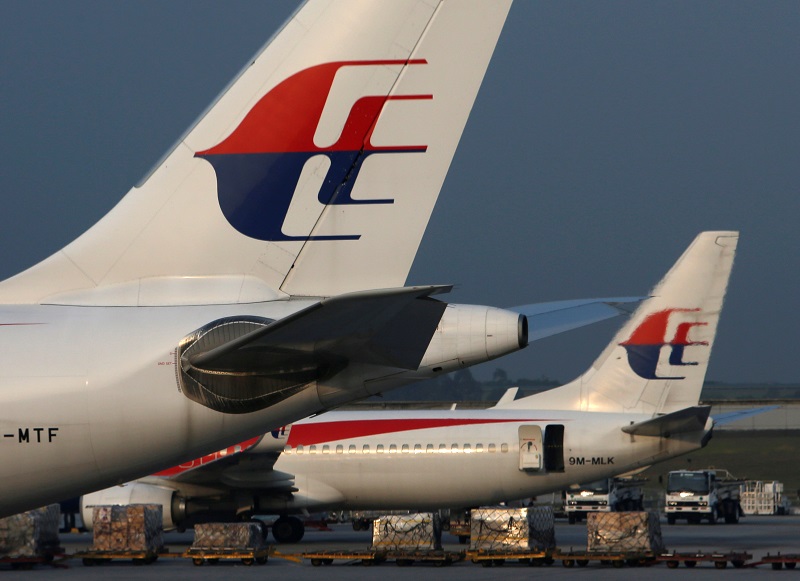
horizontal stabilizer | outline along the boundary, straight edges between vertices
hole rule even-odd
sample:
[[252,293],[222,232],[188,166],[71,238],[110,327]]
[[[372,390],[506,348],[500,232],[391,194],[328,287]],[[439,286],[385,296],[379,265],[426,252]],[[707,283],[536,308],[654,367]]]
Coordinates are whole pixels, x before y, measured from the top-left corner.
[[212,409],[229,413],[246,413],[272,405],[302,390],[312,382],[331,377],[351,364],[367,364],[414,370],[419,366],[447,305],[430,297],[450,290],[450,286],[424,286],[350,293],[326,299],[277,321],[255,317],[230,317],[212,322],[191,334],[182,342],[179,353],[181,386],[187,397]]
[[389,365],[406,369],[417,369],[446,304],[436,301],[423,301],[429,296],[450,291],[450,286],[427,286],[351,293],[330,298],[206,352],[192,355],[190,359],[192,366],[219,371],[253,371],[264,366],[263,354],[277,353],[282,357],[286,351],[306,352],[323,351],[357,362]]
[[711,406],[693,406],[641,422],[622,427],[623,432],[633,435],[661,437],[669,437],[675,434],[699,431],[704,429],[710,413]]
[[617,297],[615,298],[606,298],[586,299],[546,302],[513,307],[508,309],[527,316],[529,324],[529,341],[533,341],[575,329],[625,314],[630,314],[637,304],[648,297]]

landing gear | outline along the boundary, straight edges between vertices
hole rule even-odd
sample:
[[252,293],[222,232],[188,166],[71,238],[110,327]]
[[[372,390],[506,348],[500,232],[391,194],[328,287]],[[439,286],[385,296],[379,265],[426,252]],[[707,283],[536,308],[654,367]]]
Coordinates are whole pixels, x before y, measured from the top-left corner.
[[281,516],[272,524],[272,534],[276,542],[281,543],[297,543],[303,538],[305,530],[302,521],[296,517]]
[[367,531],[372,529],[372,520],[365,518],[353,518],[352,523],[352,527],[354,531]]

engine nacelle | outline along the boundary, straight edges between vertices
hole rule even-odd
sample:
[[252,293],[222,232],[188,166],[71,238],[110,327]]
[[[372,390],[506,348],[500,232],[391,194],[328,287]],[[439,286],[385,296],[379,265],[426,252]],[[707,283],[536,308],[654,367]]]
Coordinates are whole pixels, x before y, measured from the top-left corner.
[[142,483],[134,482],[113,487],[82,496],[80,500],[81,515],[85,526],[89,531],[93,529],[93,507],[104,505],[154,504],[162,506],[163,516],[163,526],[166,531],[176,527],[174,520],[179,520],[180,516],[175,514],[177,498],[174,490],[166,487]]
[[492,307],[473,305],[449,304],[443,315],[420,365],[420,369],[448,372],[471,365],[491,360],[523,348],[528,345],[528,332],[527,319],[524,315],[511,311]]

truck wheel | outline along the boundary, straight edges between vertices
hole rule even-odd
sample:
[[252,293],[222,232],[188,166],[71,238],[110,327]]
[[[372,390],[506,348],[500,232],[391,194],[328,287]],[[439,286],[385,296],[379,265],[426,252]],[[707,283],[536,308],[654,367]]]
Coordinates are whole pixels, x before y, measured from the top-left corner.
[[737,504],[733,502],[726,501],[723,506],[723,511],[726,524],[734,524],[738,522],[739,518],[739,508]]
[[576,519],[574,513],[570,513],[568,516],[568,524],[572,524],[571,525],[576,523]]
[[674,525],[676,521],[676,520],[675,516],[671,515],[668,515],[667,517],[667,521],[669,525]]

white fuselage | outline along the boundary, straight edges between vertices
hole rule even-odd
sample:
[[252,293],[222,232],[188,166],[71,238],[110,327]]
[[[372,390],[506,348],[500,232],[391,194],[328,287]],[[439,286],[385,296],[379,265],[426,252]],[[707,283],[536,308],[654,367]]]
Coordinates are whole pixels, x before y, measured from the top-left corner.
[[[699,435],[689,438],[632,437],[620,431],[622,426],[648,418],[631,415],[566,411],[486,410],[480,411],[350,413],[342,412],[329,413],[291,426],[285,449],[275,465],[275,470],[292,474],[297,491],[283,509],[338,507],[357,509],[426,509],[473,506],[523,498],[622,473],[679,455],[701,447]],[[548,425],[563,425],[563,470],[520,469],[528,449],[523,432],[536,425],[544,432]],[[274,435],[267,434],[253,452],[275,445]],[[338,438],[337,434],[355,434],[365,430],[377,434]],[[280,509],[273,499],[271,508]],[[540,450],[544,464],[545,450]]]
[[[0,517],[138,478],[194,458],[350,400],[361,398],[414,380],[452,370],[465,363],[488,359],[485,347],[473,353],[468,350],[457,335],[465,329],[445,322],[465,311],[451,304],[419,369],[413,371],[373,366],[353,366],[322,384],[318,382],[265,410],[244,414],[219,413],[189,400],[179,391],[175,355],[178,344],[188,333],[219,317],[248,314],[277,320],[314,302],[306,300],[285,300],[254,304],[172,307],[5,306],[0,309],[0,429],[3,469],[0,473]],[[461,337],[466,343],[475,344],[474,337]],[[452,354],[453,344],[460,353]],[[475,307],[465,306],[466,313]]]
[[[2,436],[4,470],[0,473],[0,511],[3,515],[127,480],[224,445],[235,439],[258,432],[287,416],[301,416],[320,404],[315,394],[306,393],[272,408],[243,417],[230,418],[193,403],[179,392],[176,380],[175,349],[183,336],[216,317],[241,313],[242,306],[145,308],[30,306],[5,306],[0,311],[2,346],[0,350],[0,432]],[[249,311],[276,315],[296,309],[300,306],[286,302],[247,306]]]

